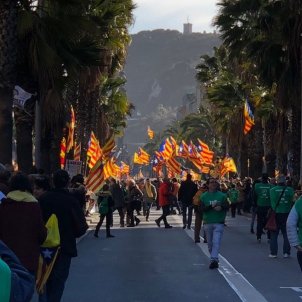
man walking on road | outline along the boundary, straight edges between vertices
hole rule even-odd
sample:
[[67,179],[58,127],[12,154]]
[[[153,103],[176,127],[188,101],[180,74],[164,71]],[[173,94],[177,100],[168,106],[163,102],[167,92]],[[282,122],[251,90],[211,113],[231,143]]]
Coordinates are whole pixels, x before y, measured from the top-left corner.
[[[182,206],[183,223],[183,227],[185,230],[186,226],[189,230],[191,227],[193,209],[193,198],[196,193],[198,190],[197,186],[192,180],[192,176],[188,173],[187,176],[186,180],[181,183],[178,194],[178,197],[181,202]],[[187,209],[188,211],[188,216],[187,213]]]
[[59,302],[61,299],[65,287],[65,283],[68,277],[72,257],[77,257],[76,237],[83,235],[84,234],[76,234],[77,231],[74,225],[78,225],[80,230],[85,230],[87,226],[84,214],[78,202],[67,189],[70,180],[67,171],[63,170],[59,170],[54,173],[53,180],[55,189],[45,193],[38,199],[42,210],[44,221],[47,222],[52,213],[57,216],[60,235],[61,246],[59,254],[48,280],[46,284],[46,289],[45,296],[40,297],[40,301]]
[[[261,239],[265,225],[266,225],[268,212],[271,206],[270,195],[270,190],[273,186],[269,183],[268,175],[263,173],[261,183],[256,183],[254,189],[254,197],[257,209],[257,231],[256,233],[258,242],[261,243]],[[270,234],[269,230],[267,234],[268,240],[270,239]]]
[[278,251],[278,237],[280,230],[283,236],[283,257],[288,258],[290,254],[290,246],[287,235],[286,228],[286,224],[289,213],[293,204],[294,191],[292,187],[286,186],[286,179],[284,175],[280,175],[277,180],[277,186],[273,187],[270,191],[271,207],[276,213],[276,223],[277,227],[276,231],[271,231],[270,249],[270,253],[269,258],[276,258]]
[[165,225],[165,228],[172,228],[172,226],[168,224],[166,217],[169,215],[170,201],[169,199],[172,193],[170,189],[170,182],[168,178],[164,178],[162,183],[160,184],[159,191],[159,204],[162,208],[163,214],[157,219],[155,221],[158,227],[160,227],[160,223],[162,219],[163,220]]
[[210,255],[211,262],[210,263],[209,268],[212,269],[218,268],[219,264],[219,260],[218,258],[221,241],[224,229],[224,225],[226,216],[229,206],[226,195],[218,190],[219,184],[217,180],[211,177],[208,182],[208,192],[203,193],[200,200],[201,202],[201,208],[203,212],[204,228],[205,229],[208,243],[208,248]]

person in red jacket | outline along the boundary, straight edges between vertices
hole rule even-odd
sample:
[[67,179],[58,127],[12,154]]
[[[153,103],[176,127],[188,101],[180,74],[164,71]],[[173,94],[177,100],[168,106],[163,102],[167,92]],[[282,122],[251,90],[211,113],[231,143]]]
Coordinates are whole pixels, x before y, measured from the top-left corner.
[[164,178],[162,183],[160,184],[159,191],[159,204],[162,208],[163,214],[157,219],[155,221],[158,227],[160,227],[160,223],[162,219],[163,220],[165,225],[165,228],[172,228],[172,226],[168,224],[166,217],[169,215],[170,201],[170,199],[172,195],[171,186],[170,182],[168,178]]

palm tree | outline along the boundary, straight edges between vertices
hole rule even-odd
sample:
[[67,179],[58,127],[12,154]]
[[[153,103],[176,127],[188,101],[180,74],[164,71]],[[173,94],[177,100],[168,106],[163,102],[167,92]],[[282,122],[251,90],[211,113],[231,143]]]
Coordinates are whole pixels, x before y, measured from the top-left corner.
[[[257,1],[249,1],[245,0],[235,1],[225,0],[218,3],[220,10],[218,15],[214,23],[221,32],[224,44],[229,50],[233,57],[239,57],[246,56],[253,62],[259,78],[262,83],[270,89],[276,88],[275,103],[279,110],[276,128],[277,166],[280,171],[285,172],[286,168],[287,148],[283,145],[287,138],[286,134],[289,130],[289,120],[288,118],[290,110],[294,112],[300,112],[300,103],[299,101],[301,88],[300,77],[301,67],[299,61],[300,55],[301,13],[301,9],[299,1],[271,1],[267,0]],[[300,131],[292,132],[293,136],[299,135]]]
[[0,162],[10,164],[12,160],[12,117],[13,95],[13,89],[15,85],[17,54],[17,37],[16,33],[17,19],[17,5],[18,1],[14,0],[4,0],[0,2],[0,142],[1,140],[0,148]]

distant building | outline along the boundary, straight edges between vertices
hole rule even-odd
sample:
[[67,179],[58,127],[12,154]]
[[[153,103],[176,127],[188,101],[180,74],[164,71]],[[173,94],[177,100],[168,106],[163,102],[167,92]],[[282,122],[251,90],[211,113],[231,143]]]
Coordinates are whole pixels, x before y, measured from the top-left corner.
[[192,34],[192,24],[190,23],[184,23],[183,26],[183,34],[186,35]]

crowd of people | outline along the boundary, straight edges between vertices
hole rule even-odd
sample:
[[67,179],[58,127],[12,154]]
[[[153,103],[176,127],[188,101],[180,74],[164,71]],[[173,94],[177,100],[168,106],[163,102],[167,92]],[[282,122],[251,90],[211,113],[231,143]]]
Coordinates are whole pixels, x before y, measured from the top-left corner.
[[[148,178],[136,180],[130,179],[119,181],[113,178],[109,179],[98,192],[86,191],[84,177],[79,174],[70,179],[68,172],[64,170],[57,170],[51,178],[41,173],[26,175],[20,172],[11,173],[6,170],[0,172],[0,274],[6,276],[7,288],[11,288],[11,293],[3,291],[0,295],[0,301],[30,301],[37,276],[41,246],[48,236],[46,225],[52,214],[57,216],[60,239],[60,249],[50,274],[39,295],[39,302],[56,302],[61,300],[70,268],[72,258],[77,256],[76,238],[84,234],[88,227],[85,217],[90,216],[93,208],[99,213],[100,218],[93,233],[95,238],[99,237],[102,224],[106,218],[106,238],[115,238],[111,231],[114,210],[119,214],[119,227],[138,227],[143,216],[148,223],[152,206],[157,210],[162,210],[162,214],[154,222],[154,226],[161,227],[162,221],[165,229],[170,229],[174,226],[168,222],[170,215],[182,215],[183,229],[191,229],[194,224],[194,237],[196,244],[202,240],[209,245],[210,260],[209,269],[219,268],[219,252],[228,211],[231,219],[248,212],[252,218],[250,232],[256,235],[257,242],[261,243],[265,234],[269,243],[270,250],[269,257],[276,258],[278,254],[278,236],[281,230],[283,238],[282,256],[287,259],[291,253],[291,246],[296,248],[299,263],[302,267],[302,209],[302,200],[293,189],[289,179],[283,176],[273,179],[264,174],[261,178],[254,180],[247,178],[243,180],[236,178],[224,181],[211,177],[204,181],[194,181],[189,173],[183,181],[174,178],[152,179]],[[271,209],[275,212],[277,228],[269,231],[266,226]],[[257,223],[255,232],[256,217]]]

